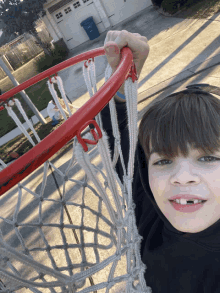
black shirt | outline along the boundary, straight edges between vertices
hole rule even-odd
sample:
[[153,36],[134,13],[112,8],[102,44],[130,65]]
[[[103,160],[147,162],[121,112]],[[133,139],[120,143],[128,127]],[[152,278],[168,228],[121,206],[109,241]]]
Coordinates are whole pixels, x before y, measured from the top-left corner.
[[[201,232],[195,233],[186,233],[176,230],[169,222],[160,210],[155,201],[148,182],[148,173],[147,162],[142,147],[138,141],[136,152],[133,185],[133,199],[136,206],[135,208],[136,222],[139,233],[143,238],[141,245],[141,255],[143,263],[147,266],[145,274],[146,285],[152,288],[153,293],[220,293],[220,220],[208,228]],[[128,161],[129,141],[127,125],[127,120],[126,107],[125,103],[116,103],[116,106],[121,137],[121,143],[123,155],[126,163]],[[104,128],[109,137],[110,148],[113,156],[114,142],[110,120],[110,116],[109,107],[107,106],[101,111]],[[116,166],[116,171],[122,179],[123,172],[119,161]]]

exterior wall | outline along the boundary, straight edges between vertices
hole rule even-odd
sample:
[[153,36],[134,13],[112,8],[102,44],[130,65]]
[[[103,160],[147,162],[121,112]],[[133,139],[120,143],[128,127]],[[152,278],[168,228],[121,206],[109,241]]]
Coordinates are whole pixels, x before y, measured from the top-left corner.
[[47,27],[50,33],[54,40],[54,41],[58,41],[61,38],[63,38],[63,36],[58,27],[56,23],[46,8],[45,7],[46,14],[42,19]]
[[152,5],[152,4],[151,0],[131,0],[133,1],[127,0],[98,0],[101,1],[106,12],[107,16],[109,19],[111,26],[113,26],[117,24],[135,14]]
[[109,29],[107,28],[111,27],[111,25],[107,15],[100,0],[93,0],[94,2],[94,4],[99,14],[106,29]]
[[92,16],[95,23],[98,29],[99,33],[105,32],[106,28],[110,26],[107,15],[105,13],[103,8],[98,0],[61,0],[48,3],[44,6],[47,14],[44,18],[45,23],[47,24],[50,32],[56,42],[58,37],[58,39],[63,38],[67,46],[70,50],[85,42],[89,40],[89,38],[83,27],[79,24],[83,21],[89,17]]
[[85,42],[89,41],[89,38],[84,29],[79,25],[82,21],[91,16],[92,15],[100,34],[108,30],[113,26],[128,18],[146,8],[152,4],[151,0],[53,0],[48,0],[44,6],[47,14],[43,19],[49,30],[51,35],[54,39],[54,41],[63,38],[67,46],[70,50]]
[[49,19],[47,15],[42,18],[42,19],[47,27],[50,33],[50,34],[54,41],[55,41],[59,40],[60,36],[59,34],[52,25],[50,20]]

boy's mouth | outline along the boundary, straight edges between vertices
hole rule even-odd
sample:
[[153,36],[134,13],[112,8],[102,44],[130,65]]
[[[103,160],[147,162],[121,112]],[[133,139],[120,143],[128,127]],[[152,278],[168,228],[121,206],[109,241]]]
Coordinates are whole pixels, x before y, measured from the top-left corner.
[[181,199],[178,199],[174,200],[169,200],[170,203],[172,207],[176,210],[180,212],[189,213],[191,213],[197,211],[204,206],[204,205],[207,200],[201,200],[193,199],[189,200]]
[[202,203],[206,202],[206,200],[190,199],[188,200],[181,198],[182,199],[169,200],[175,202],[178,204],[185,205],[191,205],[195,204]]

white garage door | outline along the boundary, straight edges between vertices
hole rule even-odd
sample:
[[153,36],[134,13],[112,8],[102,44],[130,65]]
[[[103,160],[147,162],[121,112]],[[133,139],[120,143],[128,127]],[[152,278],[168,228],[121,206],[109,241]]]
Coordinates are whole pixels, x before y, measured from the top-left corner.
[[69,3],[53,13],[53,16],[56,21],[59,28],[64,37],[64,39],[69,49],[72,49],[85,42],[89,40],[89,38],[83,27],[79,24],[84,20],[92,16],[98,28],[100,34],[105,31],[104,26],[96,10],[94,4],[92,0],[76,0],[78,1],[73,1]]
[[101,0],[102,2],[110,22],[112,26],[116,25],[117,24],[131,16],[135,14],[152,5],[152,4],[151,0]]

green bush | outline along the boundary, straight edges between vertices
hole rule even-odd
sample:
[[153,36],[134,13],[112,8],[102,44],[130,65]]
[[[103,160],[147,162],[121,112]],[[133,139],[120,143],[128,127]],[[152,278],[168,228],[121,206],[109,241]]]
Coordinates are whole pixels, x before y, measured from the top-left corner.
[[165,12],[172,14],[176,13],[178,10],[183,8],[184,7],[188,8],[189,7],[201,1],[202,0],[163,0],[161,6]]
[[161,5],[161,6],[165,12],[167,12],[171,14],[173,14],[177,12],[182,5],[182,2],[184,1],[178,0],[163,0],[162,4]]
[[199,2],[202,2],[204,0],[187,0],[184,6],[189,7],[194,5]]
[[160,7],[162,2],[164,1],[162,0],[151,0],[152,4],[156,6],[159,6]]
[[52,51],[51,49],[51,56],[45,55],[44,55],[36,60],[35,64],[36,66],[36,68],[39,73],[44,71],[56,65],[65,60],[68,54],[67,50],[64,48],[56,44],[55,43],[55,47]]

